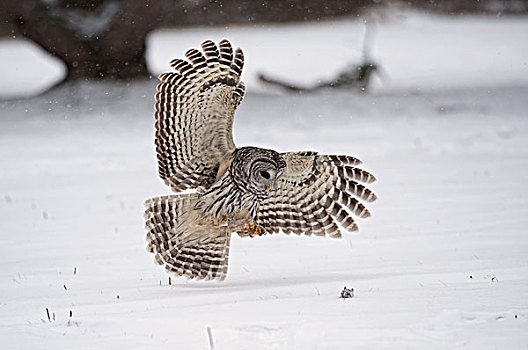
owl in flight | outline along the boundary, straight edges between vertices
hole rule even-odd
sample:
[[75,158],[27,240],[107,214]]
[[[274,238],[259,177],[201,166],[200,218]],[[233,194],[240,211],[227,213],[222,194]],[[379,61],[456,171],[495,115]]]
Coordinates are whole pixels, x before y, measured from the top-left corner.
[[347,232],[359,229],[351,215],[364,219],[371,214],[361,202],[373,202],[376,198],[375,194],[364,185],[374,182],[376,177],[357,167],[361,162],[356,158],[344,155],[321,155],[312,151],[279,153],[273,150],[251,147],[236,147],[232,138],[232,128],[235,111],[243,99],[245,88],[241,78],[244,59],[242,51],[238,47],[234,52],[229,41],[223,39],[218,46],[210,40],[201,43],[203,53],[195,49],[188,50],[185,55],[188,60],[176,59],[171,62],[174,71],[160,75],[155,107],[156,131],[155,138],[159,175],[174,192],[189,190],[184,193],[151,198],[145,202],[145,214],[148,251],[155,254],[155,260],[170,272],[192,279],[226,279],[231,234],[235,232],[243,237],[282,232],[320,236],[341,237],[339,226]]

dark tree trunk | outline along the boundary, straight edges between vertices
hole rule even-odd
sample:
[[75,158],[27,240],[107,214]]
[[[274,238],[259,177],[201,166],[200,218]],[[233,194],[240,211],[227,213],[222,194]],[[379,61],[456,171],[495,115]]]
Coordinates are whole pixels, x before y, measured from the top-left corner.
[[[0,1],[0,18],[15,24],[16,31],[39,45],[44,49],[64,62],[68,69],[67,80],[78,79],[127,79],[148,76],[145,58],[145,40],[149,31],[160,23],[162,12],[161,0],[122,0],[118,1],[88,0],[61,0],[50,5],[38,0],[25,0],[23,1]],[[87,16],[91,21],[87,21]]]

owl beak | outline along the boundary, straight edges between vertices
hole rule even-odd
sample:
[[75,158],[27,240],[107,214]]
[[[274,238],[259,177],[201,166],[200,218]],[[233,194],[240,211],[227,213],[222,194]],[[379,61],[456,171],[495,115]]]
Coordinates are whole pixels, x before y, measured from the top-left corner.
[[271,185],[266,188],[266,191],[273,190],[275,190],[277,183],[277,182],[279,178],[282,174],[282,170],[278,172],[274,180]]
[[274,190],[276,187],[277,180],[276,178],[274,182],[273,180],[273,183],[266,188],[266,191]]

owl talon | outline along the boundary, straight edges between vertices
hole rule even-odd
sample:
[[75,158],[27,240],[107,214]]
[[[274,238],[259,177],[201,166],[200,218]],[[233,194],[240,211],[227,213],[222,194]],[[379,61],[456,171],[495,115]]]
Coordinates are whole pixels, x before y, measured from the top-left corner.
[[249,237],[253,237],[256,235],[260,236],[264,234],[263,229],[263,228],[255,224],[247,224],[244,229],[244,233],[248,235]]

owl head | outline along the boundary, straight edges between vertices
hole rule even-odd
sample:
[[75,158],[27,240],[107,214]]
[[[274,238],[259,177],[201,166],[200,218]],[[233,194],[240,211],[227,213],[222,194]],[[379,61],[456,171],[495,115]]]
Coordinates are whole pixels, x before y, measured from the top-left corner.
[[230,167],[230,172],[232,180],[241,190],[250,192],[260,197],[265,196],[274,186],[277,179],[282,173],[286,167],[285,160],[278,152],[271,150],[253,147],[244,147],[235,150],[234,157]]

